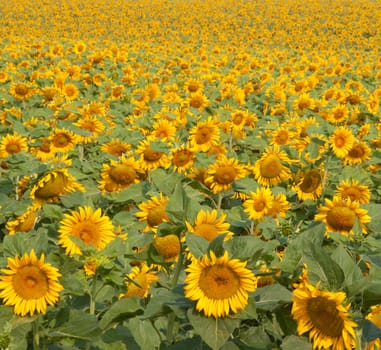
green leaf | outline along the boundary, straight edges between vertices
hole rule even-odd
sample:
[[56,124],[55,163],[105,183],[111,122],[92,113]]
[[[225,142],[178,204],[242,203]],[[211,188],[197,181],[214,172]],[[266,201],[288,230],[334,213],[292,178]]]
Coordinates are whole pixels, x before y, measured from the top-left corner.
[[168,173],[163,169],[159,168],[152,171],[151,176],[152,181],[159,191],[168,196],[172,194],[173,190],[177,184],[179,184],[183,178],[181,174],[175,173]]
[[28,255],[33,248],[38,258],[40,257],[41,253],[45,253],[48,249],[48,236],[46,232],[30,232],[28,233],[17,233],[13,235],[8,235],[4,237],[3,245],[4,255],[13,257],[17,255],[20,256],[24,255],[24,253],[28,253]]
[[283,350],[312,350],[312,345],[308,340],[306,337],[303,337],[292,335],[285,337],[282,343],[281,348]]
[[61,206],[54,204],[44,204],[42,208],[44,217],[46,217],[52,220],[56,220],[58,221],[62,219],[63,215],[63,210]]
[[185,192],[181,184],[177,184],[166,206],[166,211],[168,215],[168,218],[173,222],[178,223],[182,223],[185,219],[185,207],[187,206],[186,201],[189,200],[186,196]]
[[216,350],[221,348],[228,340],[233,331],[239,326],[240,322],[238,319],[230,318],[228,317],[216,319],[212,317],[206,317],[199,313],[194,311],[193,309],[189,309],[187,314],[190,322],[196,333],[201,336],[205,343],[209,345],[212,349]]
[[226,234],[219,234],[209,243],[208,248],[208,252],[212,251],[215,253],[216,257],[220,257],[224,255],[225,250],[223,247],[224,240],[226,236]]
[[111,324],[115,322],[119,322],[135,316],[143,312],[143,308],[141,304],[140,299],[136,297],[137,298],[127,298],[121,299],[112,304],[112,306],[108,309],[99,322],[100,328],[104,329],[108,328]]
[[130,331],[136,341],[142,350],[147,350],[158,349],[161,341],[158,333],[149,320],[143,320],[136,318],[132,318],[125,324]]
[[240,332],[240,340],[246,345],[255,350],[265,350],[271,348],[272,341],[269,336],[262,327],[250,327]]
[[292,293],[287,289],[283,286],[277,283],[257,289],[254,294],[256,301],[256,305],[258,309],[267,310],[273,311],[281,305],[291,302],[292,298]]
[[142,182],[140,183],[131,185],[130,187],[119,192],[120,193],[110,195],[111,199],[112,200],[117,203],[122,203],[132,201],[136,203],[144,200],[143,191],[143,184]]
[[195,234],[189,233],[186,236],[186,244],[190,251],[196,258],[200,258],[207,253],[209,244],[209,242],[203,237]]
[[76,192],[68,193],[60,197],[61,203],[67,208],[75,208],[77,207],[91,204],[86,198],[85,194],[83,192],[79,191],[74,191]]
[[381,337],[381,329],[377,327],[374,323],[368,320],[364,320],[362,323],[362,342],[365,343],[371,342],[371,341]]

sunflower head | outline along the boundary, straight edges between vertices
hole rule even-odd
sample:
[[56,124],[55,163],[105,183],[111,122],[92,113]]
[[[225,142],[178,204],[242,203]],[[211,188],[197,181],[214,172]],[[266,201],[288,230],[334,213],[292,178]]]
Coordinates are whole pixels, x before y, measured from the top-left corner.
[[166,262],[171,262],[175,261],[179,254],[181,250],[181,247],[180,240],[177,235],[173,234],[168,234],[170,235],[162,236],[158,236],[154,238],[154,240],[153,245],[156,250],[160,256],[164,258]]

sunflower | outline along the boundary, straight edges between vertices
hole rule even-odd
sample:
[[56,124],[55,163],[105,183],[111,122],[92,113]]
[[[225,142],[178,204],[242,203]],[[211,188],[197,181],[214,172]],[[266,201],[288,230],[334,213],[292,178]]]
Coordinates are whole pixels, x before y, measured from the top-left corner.
[[176,127],[173,121],[169,121],[165,119],[163,119],[154,122],[153,127],[152,137],[155,139],[160,140],[164,142],[171,141],[173,141],[176,135],[176,131],[177,131]]
[[201,236],[210,242],[216,237],[220,234],[227,234],[226,239],[229,239],[233,234],[229,231],[230,223],[225,222],[226,218],[226,214],[218,215],[217,210],[213,209],[209,211],[200,210],[197,215],[197,216],[193,225],[186,221],[186,226],[188,230],[191,234],[195,234]]
[[355,141],[355,138],[351,130],[346,127],[342,126],[336,128],[333,134],[330,138],[330,141],[331,147],[334,153],[338,158],[342,158],[346,157],[353,146]]
[[220,135],[218,127],[218,122],[209,117],[208,120],[204,122],[202,121],[197,122],[197,124],[190,129],[189,134],[189,139],[192,150],[196,152],[198,151],[207,152],[211,146],[218,144],[220,139]]
[[62,88],[62,93],[66,99],[66,100],[71,101],[75,100],[77,99],[79,95],[79,91],[77,86],[75,84],[71,84],[64,84]]
[[145,139],[140,142],[135,152],[139,157],[139,165],[142,169],[146,171],[150,171],[160,167],[167,169],[171,164],[168,156],[163,152],[157,151],[151,148],[151,143],[149,139]]
[[263,153],[260,159],[255,162],[253,170],[255,179],[259,183],[264,186],[274,186],[285,180],[290,179],[290,169],[283,165],[282,162],[288,162],[290,161],[287,155],[283,150],[282,152],[276,144],[271,148],[267,148]]
[[349,312],[350,304],[345,305],[346,295],[344,292],[319,291],[319,281],[315,287],[309,281],[306,275],[293,292],[293,301],[291,313],[293,317],[297,322],[297,331],[299,335],[309,332],[309,338],[312,343],[313,348],[318,350],[327,349],[338,350],[351,349],[355,348],[356,340],[355,328],[357,324],[351,320]]
[[159,278],[155,271],[151,271],[149,267],[145,264],[138,266],[134,266],[131,271],[127,276],[125,280],[125,284],[127,288],[127,293],[119,295],[119,299],[132,297],[137,296],[144,298],[148,296],[151,284],[159,280]]
[[37,215],[39,208],[38,206],[34,205],[32,205],[22,214],[12,221],[8,221],[6,225],[6,229],[8,230],[9,235],[13,235],[17,232],[28,232],[33,229],[34,226],[37,219]]
[[160,223],[165,222],[169,221],[166,211],[166,206],[169,200],[169,198],[160,193],[159,197],[155,196],[151,197],[149,201],[141,203],[138,206],[141,211],[140,211],[135,214],[139,221],[146,221],[147,225],[143,232],[147,232],[151,230],[155,230]]
[[201,81],[194,79],[188,79],[190,80],[186,81],[184,86],[187,92],[191,93],[195,93],[199,92],[203,89],[203,85],[202,81]]
[[268,210],[267,215],[272,217],[278,221],[278,217],[282,217],[282,218],[286,217],[286,215],[291,206],[287,199],[286,195],[282,193],[279,193],[273,197],[273,200],[269,209]]
[[370,159],[371,150],[368,145],[364,142],[355,141],[351,148],[349,149],[348,153],[344,156],[343,163],[346,165],[357,165],[362,163],[366,160]]
[[185,297],[196,302],[196,311],[203,312],[206,317],[212,316],[216,318],[224,317],[244,309],[248,303],[248,292],[252,292],[256,289],[257,283],[257,279],[254,274],[250,270],[246,268],[246,262],[243,262],[238,259],[229,259],[227,251],[220,257],[216,257],[213,251],[210,251],[210,257],[205,254],[201,260],[194,259],[186,269],[187,274],[184,287]]
[[[373,305],[371,308],[370,312],[367,314],[366,319],[370,321],[376,326],[380,329],[381,329],[381,304],[377,304],[379,305]],[[379,350],[381,347],[381,342],[380,338],[376,338],[369,342],[366,346],[365,350]]]
[[70,238],[75,237],[81,240],[86,246],[93,246],[98,250],[104,249],[115,237],[114,227],[109,217],[102,214],[100,207],[94,211],[91,207],[87,206],[83,207],[79,207],[78,210],[65,214],[63,220],[61,220],[58,231],[60,234],[58,242],[65,250],[65,254],[70,255],[78,254],[82,255],[81,248]]
[[8,258],[8,269],[1,269],[5,276],[0,276],[0,296],[3,300],[5,305],[10,306],[14,306],[14,313],[23,317],[27,315],[33,316],[35,312],[45,314],[47,310],[47,305],[53,305],[58,302],[59,297],[59,293],[63,290],[63,286],[59,283],[58,279],[61,275],[58,269],[49,264],[44,262],[45,258],[43,253],[38,260],[33,248],[28,255],[26,252],[22,257]]
[[188,105],[191,107],[192,107],[201,111],[202,110],[207,106],[209,105],[209,101],[207,97],[200,92],[195,92],[197,93],[192,93],[190,97],[187,100]]
[[66,153],[69,151],[74,149],[76,143],[77,137],[75,136],[73,132],[65,130],[66,129],[55,129],[52,135],[50,135],[49,139],[51,147],[53,152],[59,152]]
[[303,201],[308,199],[315,200],[321,196],[322,192],[322,183],[323,175],[321,169],[307,169],[301,177],[296,185],[291,188],[297,193],[298,199]]
[[138,162],[132,157],[127,158],[122,156],[118,161],[114,160],[110,160],[110,164],[104,164],[102,169],[101,176],[102,178],[99,182],[99,187],[101,191],[106,192],[118,192],[124,189],[129,187],[130,185],[138,183],[141,176],[142,172],[139,168]]
[[326,224],[327,232],[338,232],[344,235],[348,235],[353,233],[353,228],[357,219],[361,227],[362,233],[367,234],[367,229],[365,224],[370,222],[371,220],[367,210],[359,207],[360,203],[356,201],[352,201],[350,198],[343,199],[335,195],[332,200],[325,199],[325,205],[321,205],[318,209],[318,213],[315,215],[315,219],[323,222]]
[[130,150],[131,147],[130,144],[126,143],[121,140],[117,138],[112,138],[109,142],[105,143],[101,146],[101,151],[111,154],[117,157],[121,156],[125,153]]
[[274,199],[274,196],[269,188],[260,187],[254,192],[250,192],[249,199],[243,202],[244,211],[252,221],[263,217],[264,216],[268,215],[269,211],[272,207],[272,203]]
[[313,110],[316,104],[313,98],[312,98],[306,93],[301,93],[298,98],[294,101],[293,105],[293,109],[298,112],[302,112],[306,109],[308,109]]
[[346,105],[339,105],[329,111],[327,120],[331,123],[334,124],[338,124],[347,121],[348,117],[348,109]]
[[28,151],[27,139],[24,137],[15,132],[14,131],[13,135],[8,134],[1,139],[0,146],[0,158],[5,158],[14,154],[24,151]]
[[54,202],[58,200],[60,196],[66,193],[71,192],[78,190],[84,192],[85,190],[81,184],[77,183],[75,178],[70,174],[66,168],[62,168],[60,169],[55,169],[42,176],[32,188],[30,193],[30,197],[35,201],[37,205],[41,205],[46,202]]
[[170,160],[175,171],[179,173],[183,173],[190,169],[193,165],[195,160],[195,154],[190,149],[185,146],[183,146],[175,149],[171,149]]
[[165,262],[174,262],[177,258],[181,251],[181,245],[180,240],[178,236],[174,234],[167,234],[169,235],[161,236],[156,236],[154,239],[153,243],[152,243],[158,254],[164,258]]
[[349,198],[352,201],[357,201],[361,204],[368,204],[370,201],[371,193],[368,186],[359,184],[359,181],[351,179],[353,180],[343,180],[338,186],[336,190],[336,194],[342,198],[345,199]]
[[10,87],[10,91],[11,95],[15,97],[18,100],[26,100],[33,94],[33,90],[29,84],[19,82],[17,83],[12,83]]
[[0,83],[4,83],[8,81],[9,77],[7,72],[3,71],[0,71]]
[[104,124],[95,116],[90,116],[92,117],[85,117],[74,123],[73,124],[79,128],[85,131],[87,135],[78,135],[78,140],[77,142],[81,143],[85,143],[85,144],[93,142],[99,135],[101,135],[105,128]]
[[244,178],[246,175],[246,170],[243,166],[238,163],[238,159],[234,158],[228,158],[223,155],[214,163],[208,166],[207,175],[205,180],[205,184],[211,189],[213,193],[217,194],[217,193],[231,189],[234,181]]

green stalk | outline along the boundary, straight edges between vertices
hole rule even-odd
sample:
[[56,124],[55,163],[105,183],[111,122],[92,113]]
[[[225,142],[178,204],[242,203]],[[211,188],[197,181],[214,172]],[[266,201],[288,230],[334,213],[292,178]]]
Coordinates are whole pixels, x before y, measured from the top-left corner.
[[33,336],[33,349],[35,350],[39,350],[40,348],[40,342],[39,325],[39,317],[36,317],[36,318],[32,324]]

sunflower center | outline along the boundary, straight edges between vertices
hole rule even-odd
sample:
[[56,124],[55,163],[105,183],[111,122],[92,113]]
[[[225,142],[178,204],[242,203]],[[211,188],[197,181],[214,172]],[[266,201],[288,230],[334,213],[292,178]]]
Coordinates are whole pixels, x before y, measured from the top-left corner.
[[217,169],[214,178],[214,180],[220,184],[229,184],[234,181],[236,174],[236,172],[234,168],[229,166],[225,166]]
[[351,187],[342,192],[343,197],[348,198],[348,197],[352,200],[350,201],[360,200],[361,196],[361,192],[356,188]]
[[50,145],[46,143],[42,144],[39,148],[39,150],[43,152],[48,153],[50,152]]
[[148,148],[144,150],[143,156],[145,161],[152,162],[158,161],[161,157],[162,156],[162,152],[158,152],[153,150],[149,148]]
[[136,178],[136,172],[134,168],[130,166],[121,164],[117,165],[110,170],[109,175],[112,180],[119,184],[126,185],[133,183]]
[[279,159],[276,155],[270,155],[264,159],[260,166],[260,172],[263,177],[268,178],[272,178],[277,177],[280,173],[282,169],[282,167],[281,163]]
[[173,159],[173,164],[176,166],[183,166],[187,164],[191,159],[192,153],[188,151],[184,150],[176,153]]
[[315,191],[319,186],[321,181],[321,177],[318,171],[316,170],[313,170],[309,171],[305,174],[302,182],[299,186],[301,190],[305,193],[311,193]]
[[357,144],[352,147],[348,153],[349,156],[353,158],[362,158],[365,154],[365,152],[361,144]]
[[213,240],[217,235],[219,233],[215,225],[213,224],[206,223],[202,223],[195,228],[195,234],[199,235],[203,237],[209,241],[209,242]]
[[147,217],[147,222],[150,227],[154,227],[158,225],[164,221],[165,220],[167,220],[167,215],[165,210],[165,206],[158,206],[156,207],[151,209],[148,214]]
[[235,114],[232,119],[233,124],[238,125],[240,125],[244,120],[244,118],[242,114]]
[[201,272],[198,284],[200,288],[207,297],[211,299],[228,299],[236,294],[240,286],[240,279],[238,275],[230,267],[223,265],[214,265],[210,267],[205,269]]
[[19,84],[15,87],[15,91],[17,95],[24,96],[28,94],[29,90],[27,86],[25,85]]
[[84,129],[90,132],[94,132],[96,131],[96,127],[95,123],[90,120],[83,122],[80,127],[82,129]]
[[307,301],[307,310],[309,318],[316,328],[326,335],[332,337],[336,338],[341,337],[344,325],[344,322],[337,309],[336,303],[332,300],[328,300],[322,296],[318,296]]
[[195,97],[190,100],[190,106],[194,108],[199,108],[201,107],[203,102],[201,98],[197,97]]
[[334,229],[338,231],[350,231],[353,227],[355,223],[356,217],[356,215],[354,211],[349,208],[345,207],[341,207],[340,206],[332,208],[328,213],[326,219],[328,224]]
[[154,240],[153,245],[159,254],[161,256],[166,260],[170,260],[178,256],[179,253],[181,249],[179,238],[175,235],[171,234],[166,236],[160,237],[156,237]]
[[266,204],[265,200],[255,200],[253,204],[254,210],[258,212],[260,212],[264,210],[266,206]]
[[44,271],[41,270],[38,266],[30,265],[25,265],[18,269],[12,280],[13,287],[17,295],[24,299],[28,300],[33,299],[38,299],[45,296],[47,294],[49,287],[48,283],[48,279]]
[[54,146],[59,147],[64,147],[69,144],[71,140],[69,136],[65,134],[61,133],[59,134],[58,134],[54,137],[53,142]]
[[275,140],[278,145],[283,145],[287,143],[288,141],[289,135],[288,137],[288,132],[284,130],[281,131],[280,130],[276,136]]
[[97,227],[93,222],[87,221],[83,221],[78,223],[74,227],[72,232],[74,236],[75,236],[81,239],[86,245],[90,245],[97,246],[98,242],[99,242],[98,231]]
[[203,144],[208,142],[211,138],[211,134],[210,129],[206,126],[202,126],[198,128],[196,133],[195,138],[197,144]]
[[344,138],[340,136],[337,136],[335,139],[335,146],[338,147],[343,147],[346,143]]
[[8,144],[6,147],[5,147],[8,154],[13,154],[17,153],[21,151],[21,149],[20,145],[13,143]]
[[35,196],[39,198],[46,199],[54,197],[60,195],[63,191],[67,183],[67,180],[64,174],[60,173],[56,173],[55,176],[52,174],[50,179],[35,191]]

